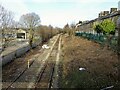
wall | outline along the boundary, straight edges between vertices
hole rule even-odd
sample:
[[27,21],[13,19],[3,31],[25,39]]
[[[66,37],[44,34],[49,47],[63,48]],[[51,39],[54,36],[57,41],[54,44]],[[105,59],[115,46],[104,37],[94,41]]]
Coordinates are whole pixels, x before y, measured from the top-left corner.
[[[28,45],[26,45],[22,47],[11,52],[5,55],[2,55],[1,53],[1,57],[0,62],[2,62],[2,64],[0,64],[0,67],[2,65],[3,66],[7,64],[16,58],[17,58],[24,54],[30,50],[30,46]],[[36,47],[41,43],[34,43],[32,46],[32,48]]]

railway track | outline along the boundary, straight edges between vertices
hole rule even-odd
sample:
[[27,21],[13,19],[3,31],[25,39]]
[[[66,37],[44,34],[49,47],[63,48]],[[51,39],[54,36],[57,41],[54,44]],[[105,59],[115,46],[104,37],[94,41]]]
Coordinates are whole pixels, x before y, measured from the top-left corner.
[[[11,87],[14,82],[21,76],[22,76],[22,74],[29,68],[27,67],[16,77],[6,89],[7,90]],[[30,63],[29,67],[32,65],[35,60],[34,60]]]
[[[34,88],[34,89],[37,89],[37,88],[49,88],[50,89],[52,86],[53,83],[52,83],[53,82],[53,78],[54,78],[54,71],[55,71],[56,57],[57,56],[57,51],[58,49],[57,49],[59,45],[58,43],[59,43],[59,38],[60,36],[57,37],[57,39],[54,42],[51,48],[50,48],[50,50],[48,50],[45,53],[43,53],[43,55],[41,55],[41,57],[35,59],[37,59],[41,58],[41,60],[39,60],[39,63],[40,65],[39,65],[39,70],[38,67],[35,67],[36,65],[35,65],[37,60],[34,60],[30,63],[29,68],[27,67],[19,75],[16,76],[12,82],[11,81],[7,88],[4,88],[4,90],[6,89],[7,90],[11,89],[11,88],[22,88],[22,85],[25,84],[23,82],[26,82],[25,80],[26,80],[25,77],[26,75],[30,75],[30,73],[27,73],[27,72],[30,72],[34,68],[37,72],[34,75],[35,76],[35,79],[31,83],[30,80],[27,81],[27,85],[24,88]],[[20,85],[20,84],[18,85],[18,83],[23,83],[23,84]],[[47,56],[43,59],[43,57],[42,56]],[[24,78],[24,80],[22,80]],[[20,82],[22,80],[22,82]],[[24,77],[22,78],[22,77]],[[32,78],[31,79],[32,80]],[[47,55],[46,55],[47,54]]]
[[[13,77],[15,78],[13,79],[9,82],[8,81],[9,84],[7,86],[3,85],[6,87],[2,87],[5,89],[3,90],[9,90],[9,87],[10,89],[12,85],[24,74],[32,65],[36,60],[38,58],[38,54],[36,55],[35,55],[34,59],[29,61],[29,67],[28,69],[28,65],[27,65],[24,67],[21,66],[20,68],[21,68],[20,72],[15,72],[19,74],[15,75],[17,77]],[[41,51],[40,49],[39,53]],[[23,70],[23,68],[24,68],[24,69]],[[4,82],[4,81],[3,80],[3,82]]]
[[35,90],[39,88],[46,88],[50,89],[52,87],[52,83],[54,71],[55,65],[54,63],[48,63],[42,70],[40,73],[40,74],[37,81],[35,85]]
[[[28,69],[28,65],[24,65],[22,66],[18,65],[20,66],[18,69],[18,67],[12,70],[15,70],[15,75],[11,74],[13,75],[9,75],[11,76],[6,79],[5,76],[3,80],[2,79],[3,85],[1,86],[7,90],[8,89],[9,89],[12,84],[17,81],[18,78],[19,80],[20,76],[22,76],[27,69]],[[35,57],[33,59],[29,60],[29,67],[31,67],[31,66],[35,61],[37,59],[38,55],[35,54]],[[7,83],[8,84],[4,84],[6,81]],[[12,79],[10,81],[9,78],[10,78]],[[25,61],[22,62],[27,63]],[[12,71],[10,74],[13,73]],[[15,78],[11,78],[11,77],[13,77]],[[20,62],[19,59],[18,61]],[[40,52],[40,51],[39,50],[39,52]],[[12,65],[13,65],[13,64],[12,63]],[[5,71],[5,70],[4,69],[4,71]],[[8,73],[7,72],[7,74],[8,74]],[[8,80],[9,81],[7,81],[7,80]]]
[[60,37],[59,39],[56,43],[50,55],[50,58],[49,58],[44,66],[39,74],[38,80],[37,81],[35,85],[35,90],[37,89],[44,88],[48,88],[50,90],[52,88],[54,88],[53,81],[55,77],[54,74],[55,74],[56,66],[56,61],[57,59],[55,58],[59,58],[57,56],[58,52]]

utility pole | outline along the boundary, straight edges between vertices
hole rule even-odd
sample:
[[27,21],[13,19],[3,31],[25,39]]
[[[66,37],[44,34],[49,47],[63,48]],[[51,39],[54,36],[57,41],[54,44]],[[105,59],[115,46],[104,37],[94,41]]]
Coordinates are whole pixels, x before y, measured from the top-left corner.
[[[117,25],[118,33],[118,43],[117,48],[118,60],[118,66],[119,64],[118,69],[119,75],[120,75],[120,15],[117,21]],[[120,80],[120,76],[117,76],[119,77],[119,82]],[[119,12],[120,12],[120,11],[119,10]]]
[[120,73],[120,0],[118,3],[118,14],[119,16],[117,22],[118,35],[118,43],[117,48],[118,60],[118,79],[120,82],[120,75],[119,77]]

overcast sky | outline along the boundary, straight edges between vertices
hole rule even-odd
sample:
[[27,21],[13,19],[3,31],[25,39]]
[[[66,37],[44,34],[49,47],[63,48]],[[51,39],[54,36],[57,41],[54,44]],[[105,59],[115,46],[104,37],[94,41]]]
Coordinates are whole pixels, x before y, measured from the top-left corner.
[[55,26],[59,27],[63,27],[66,23],[70,24],[72,23],[76,23],[80,20],[89,20],[94,19],[98,17],[98,13],[104,10],[108,10],[109,11],[111,7],[118,7],[118,1],[120,1],[120,0],[0,0],[0,4],[10,11],[14,12],[15,20],[17,20],[18,21],[21,15],[31,12],[34,12],[40,16],[42,26],[43,25],[51,25],[55,27]]

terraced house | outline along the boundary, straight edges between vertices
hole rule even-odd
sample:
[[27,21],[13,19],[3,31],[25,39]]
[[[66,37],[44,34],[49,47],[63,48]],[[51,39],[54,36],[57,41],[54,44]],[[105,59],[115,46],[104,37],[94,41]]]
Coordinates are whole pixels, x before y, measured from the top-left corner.
[[[110,11],[103,11],[98,14],[98,18],[85,22],[82,23],[79,27],[79,31],[82,32],[95,33],[96,33],[93,29],[93,25],[97,23],[101,22],[107,19],[113,20],[112,21],[116,24],[117,24],[117,20],[119,15],[120,15],[120,12],[116,9],[118,8],[111,8]],[[119,32],[116,30],[116,35],[119,35],[117,33]]]

